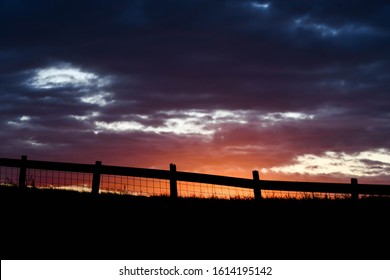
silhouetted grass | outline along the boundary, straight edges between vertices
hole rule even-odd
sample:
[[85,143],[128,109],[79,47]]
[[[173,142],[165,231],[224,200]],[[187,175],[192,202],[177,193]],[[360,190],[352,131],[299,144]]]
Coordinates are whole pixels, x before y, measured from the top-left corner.
[[354,201],[348,198],[330,199],[311,197],[300,199],[269,198],[258,201],[247,199],[235,199],[199,198],[193,197],[172,199],[165,196],[157,196],[147,197],[104,193],[98,195],[67,190],[39,189],[22,189],[15,187],[0,187],[2,222],[2,258],[36,258],[37,254],[41,254],[40,258],[110,259],[114,258],[129,259],[164,259],[168,258],[231,259],[253,258],[258,259],[291,259],[302,258],[307,259],[380,258],[379,250],[389,250],[387,222],[390,212],[390,198],[365,198]]

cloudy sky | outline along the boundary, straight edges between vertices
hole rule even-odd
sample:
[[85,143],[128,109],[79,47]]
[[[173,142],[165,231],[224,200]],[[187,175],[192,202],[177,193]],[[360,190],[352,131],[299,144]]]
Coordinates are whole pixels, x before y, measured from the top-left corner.
[[390,4],[386,1],[328,0],[324,1],[174,0],[168,1],[146,0],[59,0],[0,0],[0,157],[20,158],[23,153],[31,159],[93,163],[99,159],[105,164],[150,168],[169,169],[169,163],[175,163],[179,171],[198,172],[250,178],[252,170],[259,170],[261,178],[283,180],[349,182],[351,177],[357,177],[361,183],[390,183]]

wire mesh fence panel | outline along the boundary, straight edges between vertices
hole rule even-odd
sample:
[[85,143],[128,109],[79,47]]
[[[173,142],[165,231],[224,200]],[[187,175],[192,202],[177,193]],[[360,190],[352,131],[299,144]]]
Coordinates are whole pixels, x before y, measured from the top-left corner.
[[123,194],[145,196],[169,196],[170,193],[169,180],[149,178],[116,175],[102,174],[100,181],[100,192],[105,192]]
[[36,169],[27,169],[26,176],[26,184],[28,187],[47,188],[65,189],[69,190],[82,191],[91,191],[92,179],[92,174],[90,173],[77,172],[61,171],[52,170]]
[[254,193],[252,189],[243,188],[239,187],[235,187],[220,185],[201,183],[190,182],[182,181],[177,181],[178,195],[181,197],[190,197],[209,198],[232,199],[254,199]]
[[[134,195],[151,196],[171,196],[171,190],[170,177],[172,182],[176,182],[178,197],[220,198],[225,199],[254,199],[255,193],[258,198],[259,192],[250,186],[264,187],[273,188],[276,190],[261,189],[261,198],[310,199],[342,199],[349,198],[353,199],[362,198],[390,197],[389,185],[359,184],[356,178],[351,178],[351,184],[312,183],[301,182],[305,185],[300,186],[298,182],[269,181],[263,180],[262,184],[258,184],[258,178],[248,179],[209,175],[207,174],[175,173],[176,171],[153,170],[141,169],[107,166],[103,169],[97,168],[96,165],[35,161],[28,161],[22,156],[22,160],[0,159],[0,186],[23,186],[39,188],[53,188],[92,192],[92,181],[94,181],[94,192],[98,189],[102,192],[109,192]],[[99,175],[99,172],[104,172],[100,176],[100,183],[93,174]],[[105,174],[111,172],[115,174],[130,174],[130,176]],[[172,189],[172,196],[176,197],[176,190]],[[284,191],[288,189],[302,191]],[[210,183],[197,183],[199,182],[212,182]],[[72,172],[61,170],[73,170]],[[165,179],[148,178],[155,177]]]
[[266,190],[262,190],[262,197],[264,198],[275,199],[337,199],[350,198],[351,196],[350,194],[336,193],[327,193],[313,192],[291,191]]
[[0,166],[0,185],[3,186],[16,186],[18,185],[19,175],[19,170],[21,169],[14,167],[10,167]]
[[361,194],[360,193],[359,198],[367,199],[372,198],[390,198],[390,195],[385,195],[369,194]]

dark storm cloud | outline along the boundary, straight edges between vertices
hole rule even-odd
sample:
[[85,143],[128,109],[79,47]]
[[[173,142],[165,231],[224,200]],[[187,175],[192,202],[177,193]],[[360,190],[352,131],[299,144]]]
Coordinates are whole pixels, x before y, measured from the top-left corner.
[[[189,1],[140,1],[49,1],[5,0],[0,2],[0,133],[3,139],[2,153],[10,154],[10,148],[18,155],[23,150],[30,153],[61,146],[71,159],[71,151],[82,150],[87,153],[88,147],[95,147],[108,157],[118,153],[118,147],[127,147],[130,141],[134,150],[141,151],[147,143],[155,146],[156,155],[173,146],[177,147],[196,134],[209,140],[205,141],[194,138],[198,149],[208,150],[218,144],[218,151],[235,154],[251,150],[251,156],[267,158],[270,167],[282,164],[282,161],[294,162],[295,157],[304,154],[320,154],[329,150],[352,153],[378,148],[390,148],[386,140],[389,136],[390,80],[390,5],[385,1]],[[275,115],[291,112],[297,115]],[[179,153],[186,154],[184,145]],[[281,156],[275,156],[274,150],[278,150]]]

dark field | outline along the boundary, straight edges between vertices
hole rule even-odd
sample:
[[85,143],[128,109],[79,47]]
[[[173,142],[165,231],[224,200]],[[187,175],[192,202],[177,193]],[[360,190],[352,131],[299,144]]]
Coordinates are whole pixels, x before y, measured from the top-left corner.
[[56,190],[22,189],[15,187],[0,187],[1,211],[1,259],[8,259],[388,259],[390,248],[390,230],[388,229],[390,217],[390,198],[367,198],[354,201],[347,199],[330,200],[320,199],[265,199],[261,201],[184,198],[173,200],[167,197],[141,197],[107,194],[93,195],[89,193]]

